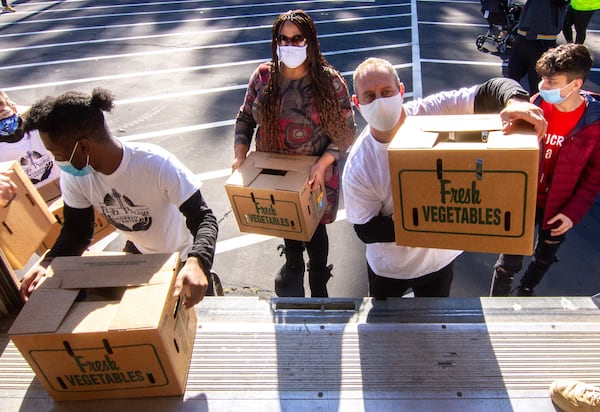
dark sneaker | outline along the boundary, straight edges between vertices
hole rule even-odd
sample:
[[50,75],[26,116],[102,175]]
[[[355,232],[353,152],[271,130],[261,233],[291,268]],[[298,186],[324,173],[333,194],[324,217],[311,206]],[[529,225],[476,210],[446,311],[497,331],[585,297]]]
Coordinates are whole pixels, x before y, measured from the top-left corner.
[[553,403],[557,406],[564,412],[600,412],[600,388],[580,382],[571,380],[558,380],[553,382],[550,388],[550,395]]
[[304,267],[290,267],[286,264],[284,264],[275,276],[274,282],[275,286],[275,292],[278,297],[305,297],[304,282]]
[[499,270],[494,270],[492,277],[492,281],[490,293],[490,296],[495,297],[505,296],[509,296],[511,291],[514,273],[510,273]]
[[528,288],[523,286],[519,286],[516,288],[517,296],[520,296],[531,297],[535,296],[535,292],[533,288]]

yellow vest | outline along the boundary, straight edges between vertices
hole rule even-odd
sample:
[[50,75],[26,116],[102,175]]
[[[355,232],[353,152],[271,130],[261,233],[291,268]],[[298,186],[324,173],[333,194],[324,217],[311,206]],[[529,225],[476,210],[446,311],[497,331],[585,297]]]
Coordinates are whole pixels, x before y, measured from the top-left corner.
[[574,10],[581,11],[590,11],[600,9],[600,0],[571,0],[571,6]]

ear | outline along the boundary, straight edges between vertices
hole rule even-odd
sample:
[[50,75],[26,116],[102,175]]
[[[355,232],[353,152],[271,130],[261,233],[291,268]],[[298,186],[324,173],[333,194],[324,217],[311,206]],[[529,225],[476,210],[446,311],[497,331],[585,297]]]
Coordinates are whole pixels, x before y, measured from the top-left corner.
[[580,90],[581,90],[583,86],[584,82],[584,80],[580,78],[576,78],[578,79],[575,79],[575,85],[579,91]]
[[89,154],[92,144],[92,140],[86,137],[83,137],[78,140],[79,144],[78,147],[86,153]]
[[402,97],[404,97],[405,91],[405,87],[404,83],[400,82],[399,87],[399,91]]
[[360,110],[358,99],[356,95],[354,93],[352,96],[352,101],[357,109]]

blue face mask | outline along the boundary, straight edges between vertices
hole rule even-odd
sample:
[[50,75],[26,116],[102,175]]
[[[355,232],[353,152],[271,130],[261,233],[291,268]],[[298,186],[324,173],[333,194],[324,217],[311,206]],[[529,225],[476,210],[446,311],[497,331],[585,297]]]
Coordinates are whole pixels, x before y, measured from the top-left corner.
[[567,96],[563,97],[561,95],[561,91],[570,85],[570,83],[565,86],[561,88],[550,89],[548,90],[541,89],[541,87],[543,80],[538,85],[540,95],[547,103],[554,104],[559,104],[565,101],[572,93],[571,91]]
[[73,166],[71,162],[78,144],[76,141],[74,148],[68,161],[55,161],[58,167],[64,172],[70,174],[74,176],[85,176],[89,174],[93,171],[92,167],[89,164],[89,155],[88,153],[86,165],[82,169],[78,169],[74,166]]
[[19,119],[16,113],[11,116],[0,120],[0,136],[12,136],[17,129],[19,125]]

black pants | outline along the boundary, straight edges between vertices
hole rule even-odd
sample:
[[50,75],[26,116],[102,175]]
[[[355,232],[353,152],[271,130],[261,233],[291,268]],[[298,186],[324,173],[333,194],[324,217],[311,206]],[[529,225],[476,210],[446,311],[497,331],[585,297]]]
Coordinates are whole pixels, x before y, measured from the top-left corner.
[[329,247],[328,236],[325,224],[319,224],[309,243],[296,240],[284,239],[285,247],[287,251],[303,251],[305,247],[309,258],[309,264],[311,269],[318,270],[325,270],[327,266],[328,252]]
[[374,273],[368,264],[369,286],[370,295],[377,300],[384,300],[389,297],[402,297],[410,288],[416,297],[448,297],[450,292],[451,283],[453,278],[453,261],[450,264],[435,272],[413,279],[397,279],[380,276]]
[[576,32],[575,43],[583,44],[586,38],[586,31],[594,12],[593,10],[589,11],[581,11],[575,10],[570,6],[569,6],[565,17],[562,30],[564,37],[567,42],[573,42],[573,32],[572,27],[574,26]]
[[[538,208],[536,212],[536,223],[538,230],[536,243],[532,260],[529,265],[520,282],[521,286],[531,289],[535,288],[540,282],[552,264],[557,261],[557,252],[566,239],[566,234],[558,236],[551,236],[551,229],[542,229],[543,209]],[[519,255],[501,254],[498,259],[495,265],[495,269],[501,272],[505,275],[513,275],[519,272],[522,268],[524,256]]]
[[527,75],[529,86],[529,93],[532,95],[538,92],[538,84],[540,80],[535,69],[536,62],[545,51],[556,46],[556,40],[529,40],[520,35],[516,35],[516,39],[508,65],[507,73],[507,77],[520,82],[523,76]]

